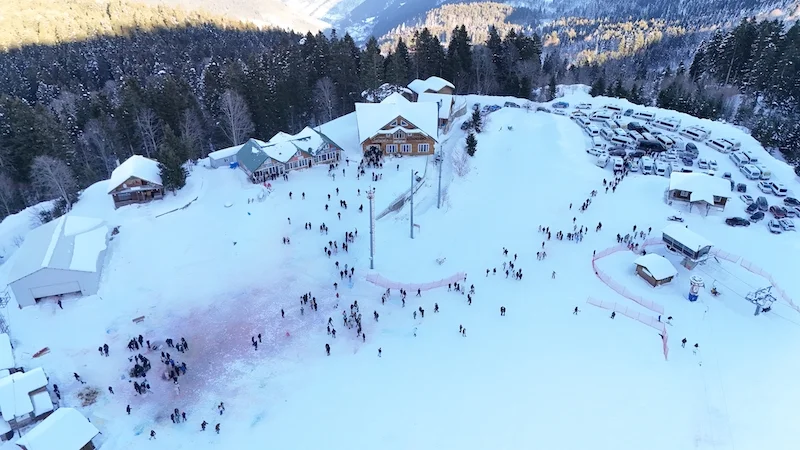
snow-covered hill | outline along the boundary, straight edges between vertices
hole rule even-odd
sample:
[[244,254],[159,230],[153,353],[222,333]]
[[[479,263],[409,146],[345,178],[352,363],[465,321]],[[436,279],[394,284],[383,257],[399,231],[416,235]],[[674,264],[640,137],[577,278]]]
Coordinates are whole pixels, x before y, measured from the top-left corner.
[[[365,168],[364,176],[355,177],[360,158],[352,116],[337,120],[324,131],[347,148],[347,158],[330,177],[326,167],[316,167],[272,183],[273,191],[263,202],[255,201],[261,188],[250,184],[239,170],[194,167],[184,190],[161,201],[114,210],[102,182],[86,190],[72,214],[104,218],[121,229],[110,245],[98,296],[37,305],[26,309],[7,308],[19,365],[41,365],[64,395],[62,405],[78,407],[99,426],[102,449],[250,449],[273,448],[500,449],[540,447],[566,449],[795,449],[794,412],[800,389],[788,380],[800,369],[800,314],[780,300],[769,313],[754,317],[752,305],[741,296],[769,282],[720,257],[689,272],[661,246],[647,248],[673,261],[679,272],[673,283],[654,289],[633,274],[634,252],[622,251],[595,261],[596,268],[635,295],[663,305],[670,352],[666,361],[659,332],[639,322],[586,303],[590,296],[641,318],[657,315],[612,290],[594,273],[592,254],[617,245],[616,235],[651,230],[649,238],[658,238],[670,215],[682,215],[690,228],[711,240],[718,249],[740,256],[769,272],[791,298],[800,299],[800,287],[791,255],[800,248],[798,233],[770,234],[762,221],[747,228],[727,228],[723,218],[743,214],[744,203],[733,197],[725,213],[711,212],[707,217],[663,202],[669,178],[631,173],[607,194],[602,184],[615,178],[584,151],[590,139],[570,118],[529,108],[503,108],[487,115],[476,153],[464,171],[462,117],[443,138],[443,208],[437,209],[438,167],[424,158],[387,159],[381,169]],[[127,342],[140,334],[153,342],[186,337],[190,350],[171,355],[188,365],[179,393],[154,370],[148,378],[153,392],[139,397],[130,385]],[[800,193],[798,182],[787,165],[770,157],[752,138],[731,126],[647,107],[660,116],[680,116],[683,125],[701,124],[755,152],[792,191]],[[376,210],[380,212],[407,189],[413,172],[426,178],[414,201],[415,238],[410,240],[410,205],[376,222],[374,271],[369,270],[368,188],[376,187]],[[464,288],[474,285],[473,300],[444,286],[417,292],[409,284],[434,282],[465,272]],[[81,407],[73,371],[102,392],[95,404]],[[410,287],[404,303],[395,287],[384,304],[384,289],[365,280],[369,273]],[[558,101],[633,106],[616,99],[592,98],[576,87]],[[699,156],[717,159],[720,169],[745,182],[726,157],[701,144]],[[703,276],[708,284],[695,304],[686,300],[691,273]],[[342,324],[357,300],[365,337]],[[518,99],[468,95],[467,104],[501,105]],[[556,238],[556,231],[569,232],[585,226],[583,241]],[[166,422],[174,407],[186,412],[187,423]],[[521,280],[504,274],[509,262],[524,274]],[[356,235],[347,252],[341,249],[347,231]],[[319,309],[299,302],[310,291]],[[112,348],[108,359],[95,350],[106,342]],[[141,352],[160,368],[159,352]],[[31,355],[45,346],[51,353],[33,361]],[[339,251],[329,257],[322,251],[335,241]],[[714,279],[722,295],[713,298],[708,291]],[[0,279],[5,279],[14,257],[0,268]],[[341,272],[353,269],[352,285]],[[157,439],[147,443],[150,429],[157,431]],[[578,209],[587,199],[592,201],[585,213]],[[337,337],[327,334],[329,317]],[[261,334],[257,351],[250,340]],[[552,239],[537,230],[550,227]],[[161,216],[196,199],[189,207]]]

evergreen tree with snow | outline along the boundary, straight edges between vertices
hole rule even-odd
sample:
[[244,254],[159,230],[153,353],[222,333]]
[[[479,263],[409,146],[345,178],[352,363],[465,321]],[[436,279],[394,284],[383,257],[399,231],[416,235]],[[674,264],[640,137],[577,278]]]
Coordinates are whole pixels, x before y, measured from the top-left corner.
[[477,150],[477,140],[474,133],[470,132],[466,138],[466,151],[469,156],[474,156]]
[[472,119],[473,129],[479,134],[482,130],[482,117],[479,109],[474,109],[472,115]]
[[596,80],[591,86],[590,95],[594,97],[604,95],[606,90],[605,80],[603,76],[599,76]]
[[176,193],[177,190],[185,186],[188,172],[183,165],[186,160],[187,150],[180,139],[174,133],[167,124],[164,128],[164,139],[159,149],[159,167],[164,188]]

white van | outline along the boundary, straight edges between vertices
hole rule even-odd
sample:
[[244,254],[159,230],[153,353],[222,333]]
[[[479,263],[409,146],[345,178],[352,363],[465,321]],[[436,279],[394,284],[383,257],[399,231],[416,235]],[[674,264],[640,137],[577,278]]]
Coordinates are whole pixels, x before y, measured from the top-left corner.
[[671,175],[671,171],[672,167],[670,163],[663,161],[657,161],[655,164],[655,174],[659,176],[663,176],[667,177]]
[[643,132],[639,134],[641,134],[642,138],[644,141],[655,142],[656,140],[654,136],[647,132]]
[[634,140],[628,136],[624,136],[616,135],[609,140],[613,144],[626,147],[631,146],[634,144]]
[[641,142],[644,138],[643,139],[643,135],[636,131],[630,130],[629,132],[628,130],[628,135],[637,142]]
[[607,145],[600,137],[592,137],[592,147],[599,149],[604,149],[608,146]]
[[577,124],[583,128],[586,128],[587,126],[591,125],[591,121],[588,118],[584,117],[576,117],[575,120]]
[[661,143],[665,148],[670,149],[674,147],[675,143],[671,138],[663,134],[660,134],[656,136],[656,141]]
[[616,113],[620,113],[624,110],[622,108],[616,105],[611,104],[607,104],[603,106],[603,109],[609,110],[614,112]]
[[656,119],[652,121],[652,125],[669,131],[677,131],[680,125],[681,120],[673,117],[664,118]]
[[600,135],[600,128],[594,125],[589,125],[583,130],[590,136],[595,137],[599,137]]
[[647,175],[654,173],[655,168],[654,167],[654,160],[650,157],[646,156],[641,158],[639,162],[640,168],[642,174]]
[[740,167],[743,165],[749,164],[749,160],[747,156],[742,152],[734,152],[729,154],[729,156],[736,166]]
[[747,178],[751,180],[757,180],[760,178],[761,174],[759,170],[756,166],[748,164],[744,164],[739,167],[743,175]]
[[785,185],[776,182],[772,182],[771,185],[772,193],[776,196],[781,197],[785,197],[788,195],[788,191]]
[[609,111],[603,110],[599,110],[592,113],[589,118],[593,121],[598,121],[603,122],[614,118],[613,113]]
[[680,130],[679,134],[695,141],[702,141],[707,138],[710,134],[710,130],[701,126],[691,126]]
[[656,118],[656,116],[654,113],[645,111],[641,111],[639,112],[635,112],[632,116],[633,119],[642,120],[646,122],[650,122]]
[[613,165],[613,169],[615,172],[624,170],[624,160],[620,157],[613,157],[612,160]]
[[596,164],[598,167],[605,168],[608,164],[609,160],[609,156],[607,154],[603,154],[597,157],[599,158],[597,159]]
[[733,151],[738,151],[741,147],[741,145],[740,141],[734,139],[726,138],[722,140],[728,143],[732,146]]
[[748,150],[744,150],[742,153],[746,156],[749,162],[747,163],[752,164],[756,164],[759,162],[757,157],[752,151]]
[[709,139],[706,143],[709,147],[722,153],[729,153],[733,151],[733,144],[723,139]]
[[615,119],[609,119],[604,122],[604,125],[612,129],[616,128],[620,128],[623,126]]
[[757,164],[756,166],[759,170],[761,172],[760,179],[763,180],[769,180],[771,177],[771,172],[769,168],[765,165],[761,164]]
[[601,136],[604,138],[609,140],[613,138],[616,134],[613,129],[608,128],[604,128],[600,130],[601,132]]

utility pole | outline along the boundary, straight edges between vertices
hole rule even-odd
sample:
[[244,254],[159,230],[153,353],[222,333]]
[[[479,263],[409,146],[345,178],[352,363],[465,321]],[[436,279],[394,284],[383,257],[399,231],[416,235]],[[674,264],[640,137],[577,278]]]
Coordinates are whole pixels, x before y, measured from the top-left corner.
[[437,205],[437,209],[440,209],[441,205],[441,186],[442,174],[443,156],[440,152],[435,158],[435,162],[439,165],[438,178],[438,186]]
[[371,187],[367,192],[367,197],[369,201],[369,209],[370,231],[370,270],[374,269],[374,253],[375,231],[374,206],[374,201],[375,189]]
[[414,223],[413,210],[414,202],[413,204],[414,188],[414,172],[412,168],[411,172],[411,176],[410,199],[410,238],[414,240]]

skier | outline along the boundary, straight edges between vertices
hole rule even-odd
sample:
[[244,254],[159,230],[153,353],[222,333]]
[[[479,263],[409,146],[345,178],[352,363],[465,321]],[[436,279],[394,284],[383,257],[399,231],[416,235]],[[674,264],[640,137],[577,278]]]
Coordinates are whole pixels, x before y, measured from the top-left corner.
[[330,356],[330,345],[326,343],[325,346],[327,356]]
[[86,382],[80,379],[82,378],[76,373],[73,374],[73,375],[75,379],[81,383],[82,384],[86,384]]

